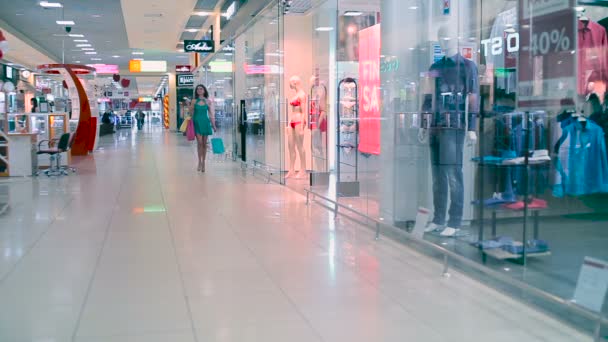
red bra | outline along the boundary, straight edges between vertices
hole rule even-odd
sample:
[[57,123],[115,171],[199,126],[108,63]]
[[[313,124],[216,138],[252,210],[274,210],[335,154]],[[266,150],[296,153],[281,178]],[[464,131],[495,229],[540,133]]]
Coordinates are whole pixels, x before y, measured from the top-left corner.
[[290,105],[296,107],[301,106],[301,102],[300,99],[297,99],[293,100],[291,103],[290,101]]

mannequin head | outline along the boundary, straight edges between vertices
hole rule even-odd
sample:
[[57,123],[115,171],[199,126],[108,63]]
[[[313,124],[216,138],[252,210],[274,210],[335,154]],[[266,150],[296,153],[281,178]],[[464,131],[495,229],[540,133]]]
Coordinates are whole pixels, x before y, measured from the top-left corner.
[[605,99],[605,95],[607,91],[608,81],[604,76],[601,76],[599,72],[595,71],[588,77],[588,92],[595,93],[598,97],[601,103],[603,103]]
[[300,90],[302,86],[300,77],[295,75],[291,77],[289,83],[291,89],[298,91]]
[[310,84],[313,86],[319,86],[319,78],[317,76],[313,75],[314,76],[311,76],[310,80]]
[[458,38],[456,33],[451,30],[448,26],[444,25],[439,28],[438,33],[438,40],[441,47],[445,54],[449,56],[456,54],[458,50]]

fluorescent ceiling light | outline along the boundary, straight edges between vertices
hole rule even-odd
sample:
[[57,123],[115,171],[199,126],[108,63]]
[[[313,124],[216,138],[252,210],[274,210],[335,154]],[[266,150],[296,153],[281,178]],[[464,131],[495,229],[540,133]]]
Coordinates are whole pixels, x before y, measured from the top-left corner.
[[89,52],[85,52],[85,54],[90,55],[95,55],[98,53],[93,51],[87,51]]
[[335,28],[331,27],[318,27],[314,30],[321,32],[328,32],[333,30]]
[[81,61],[74,61],[74,63],[81,63]]
[[75,25],[75,22],[71,20],[58,20],[55,22],[59,25]]
[[95,15],[91,15],[93,16],[91,17],[98,18],[102,17],[102,15],[96,14]]
[[414,10],[418,9],[418,6],[410,6],[409,8],[410,10]]
[[100,61],[103,59],[99,58],[91,58],[91,60],[96,61]]
[[92,48],[83,48],[80,50],[85,51],[93,51],[96,49]]
[[62,4],[58,2],[40,1],[39,5],[45,8],[60,8],[64,6]]
[[191,28],[189,29],[185,29],[186,32],[194,33],[199,31],[199,29],[195,29]]
[[69,37],[78,38],[84,37],[84,35],[82,34],[68,34]]
[[76,42],[88,42],[88,40],[84,39],[76,39],[72,41]]
[[363,13],[359,11],[346,11],[344,14],[344,16],[353,16],[351,17],[357,16],[361,16]]
[[133,60],[137,60],[141,61],[145,60],[142,58],[133,58]]
[[194,15],[201,16],[207,16],[211,15],[211,12],[201,11],[197,12],[194,12]]
[[89,44],[77,44],[76,47],[90,47],[93,45]]
[[118,55],[114,55],[111,57],[116,58],[120,58],[120,56]]
[[132,52],[132,55],[144,55],[144,52]]

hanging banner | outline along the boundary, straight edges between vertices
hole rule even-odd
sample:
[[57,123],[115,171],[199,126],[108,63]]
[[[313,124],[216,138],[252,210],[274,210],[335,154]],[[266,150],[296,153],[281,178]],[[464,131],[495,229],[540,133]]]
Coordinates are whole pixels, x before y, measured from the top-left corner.
[[184,40],[184,52],[210,53],[215,52],[215,45],[213,40]]
[[381,154],[380,153],[380,71],[381,35],[380,24],[377,24],[359,32],[359,83],[359,135],[360,139],[359,148],[359,152],[377,155]]
[[[576,46],[576,35],[578,31],[575,27],[576,22],[575,5],[574,0],[547,0],[543,1],[519,0],[518,26],[519,32],[513,30],[506,39],[498,39],[490,46],[485,47],[485,54],[497,54],[518,51],[518,81],[517,102],[518,108],[531,110],[538,109],[558,108],[563,101],[574,101],[575,90],[570,85],[577,83],[576,52],[581,50]],[[578,92],[584,94],[584,86],[578,86]]]

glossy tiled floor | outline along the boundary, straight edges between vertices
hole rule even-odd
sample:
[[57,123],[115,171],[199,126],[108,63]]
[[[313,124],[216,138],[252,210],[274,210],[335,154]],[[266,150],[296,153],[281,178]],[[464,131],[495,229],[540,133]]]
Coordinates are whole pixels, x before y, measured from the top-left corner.
[[303,197],[279,185],[270,185],[242,173],[237,164],[210,162],[206,174],[195,173],[194,150],[181,137],[159,131],[134,134],[122,132],[103,140],[100,152],[77,162],[78,174],[58,179],[13,179],[0,182],[0,195],[11,204],[9,211],[0,218],[0,342],[52,341],[123,342],[261,341],[265,342],[358,341],[590,341],[570,328],[457,273],[450,278],[440,277],[441,265],[387,239],[376,242],[368,230],[337,219],[318,205],[307,207]]

